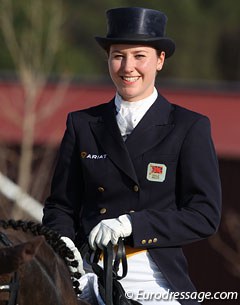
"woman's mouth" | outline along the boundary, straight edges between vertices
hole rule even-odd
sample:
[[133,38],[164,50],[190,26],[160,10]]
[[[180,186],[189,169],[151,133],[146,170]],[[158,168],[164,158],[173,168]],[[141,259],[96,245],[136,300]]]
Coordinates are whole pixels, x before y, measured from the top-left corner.
[[129,83],[133,83],[137,81],[140,77],[141,76],[131,77],[126,77],[122,76],[121,78],[126,82]]

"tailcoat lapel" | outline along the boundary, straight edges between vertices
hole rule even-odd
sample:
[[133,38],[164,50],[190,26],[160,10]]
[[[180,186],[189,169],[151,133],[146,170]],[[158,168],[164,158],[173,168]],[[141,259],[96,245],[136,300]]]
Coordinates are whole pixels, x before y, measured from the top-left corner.
[[147,112],[139,123],[127,139],[125,143],[132,160],[138,156],[149,150],[159,143],[171,132],[174,127],[171,117],[172,105],[165,99],[160,94],[157,99]]
[[136,183],[138,184],[138,180],[136,174],[132,161],[136,157],[142,154],[152,148],[163,140],[174,127],[169,121],[172,105],[160,95],[154,104],[153,104],[125,142],[123,140],[116,121],[116,113],[114,100],[106,104],[101,108],[101,112],[99,114],[99,120],[96,122],[91,122],[91,128],[99,143],[103,148],[111,160],[125,173]]
[[136,183],[138,184],[138,181],[129,153],[120,133],[116,120],[116,111],[114,101],[113,99],[110,103],[104,105],[100,115],[100,120],[95,123],[90,123],[93,132],[110,159],[125,173]]

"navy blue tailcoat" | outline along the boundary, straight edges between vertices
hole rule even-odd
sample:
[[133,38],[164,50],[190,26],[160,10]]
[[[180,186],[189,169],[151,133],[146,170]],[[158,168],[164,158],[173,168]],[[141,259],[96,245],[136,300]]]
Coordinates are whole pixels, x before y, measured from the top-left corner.
[[[179,292],[183,291],[187,292],[196,291],[189,277],[186,260],[182,251],[182,246],[207,237],[213,234],[219,226],[221,207],[221,191],[217,159],[211,136],[210,123],[207,117],[168,102],[165,98],[160,95],[124,143],[116,121],[116,113],[114,101],[84,110],[73,112],[68,115],[67,126],[60,148],[58,161],[52,183],[51,195],[47,198],[44,209],[43,224],[74,240],[79,247],[86,238],[93,227],[103,219],[114,218],[127,213],[131,215],[133,230],[132,236],[128,241],[133,247],[146,248],[154,261],[170,284],[173,290]],[[199,304],[198,302],[183,300],[182,304]]]

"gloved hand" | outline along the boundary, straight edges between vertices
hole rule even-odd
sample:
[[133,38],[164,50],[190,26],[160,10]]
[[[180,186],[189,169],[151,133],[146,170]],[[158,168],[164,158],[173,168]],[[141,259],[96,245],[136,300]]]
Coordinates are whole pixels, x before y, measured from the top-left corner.
[[65,242],[66,246],[73,252],[74,256],[74,258],[73,259],[67,258],[67,260],[71,262],[75,260],[78,262],[78,266],[77,267],[69,266],[70,271],[74,273],[77,272],[78,272],[82,275],[86,273],[85,272],[83,268],[83,261],[80,253],[71,239],[67,237],[61,237],[61,240]]
[[115,245],[116,245],[118,241],[119,237],[125,237],[129,236],[132,232],[132,229],[131,218],[129,215],[125,214],[113,219],[107,219],[103,220],[96,225],[91,231],[89,237],[89,241],[90,247],[95,251],[97,246],[98,247],[102,249],[104,246],[106,247],[110,240],[114,246]]

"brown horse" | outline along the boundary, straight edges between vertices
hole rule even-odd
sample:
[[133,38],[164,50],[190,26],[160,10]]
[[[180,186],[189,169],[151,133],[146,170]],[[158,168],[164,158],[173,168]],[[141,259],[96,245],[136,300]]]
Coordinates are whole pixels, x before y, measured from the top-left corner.
[[9,221],[0,220],[0,304],[17,305],[82,305],[86,303],[77,299],[76,294],[80,293],[76,283],[72,283],[71,276],[76,278],[80,276],[71,274],[64,259],[67,257],[72,258],[72,253],[64,244],[57,233],[42,226],[42,225],[31,222],[18,221],[8,220]]

